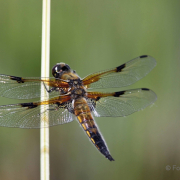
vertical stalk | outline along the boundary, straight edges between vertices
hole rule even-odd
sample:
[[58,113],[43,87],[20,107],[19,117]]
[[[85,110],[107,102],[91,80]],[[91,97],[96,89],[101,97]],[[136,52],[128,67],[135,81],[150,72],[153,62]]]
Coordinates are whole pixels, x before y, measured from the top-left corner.
[[[41,60],[41,77],[49,77],[49,66],[50,46],[50,0],[43,0],[42,15],[42,41]],[[41,170],[40,174],[41,180],[49,180],[50,174],[49,152],[49,130],[48,126],[49,122],[49,117],[48,113],[46,110],[49,107],[44,107],[46,108],[41,108],[41,112],[42,112],[46,111],[41,117],[41,121],[40,138],[40,172]],[[43,100],[44,94],[48,94],[45,89],[42,83],[41,90],[41,100]]]

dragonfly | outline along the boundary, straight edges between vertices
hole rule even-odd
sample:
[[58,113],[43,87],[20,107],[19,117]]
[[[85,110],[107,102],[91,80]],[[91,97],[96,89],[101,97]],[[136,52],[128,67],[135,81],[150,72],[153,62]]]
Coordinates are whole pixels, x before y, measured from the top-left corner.
[[[113,157],[112,157],[105,141],[95,121],[94,117],[123,117],[141,110],[154,103],[157,98],[156,94],[151,90],[147,88],[142,88],[111,92],[101,92],[97,90],[99,89],[114,88],[118,88],[130,85],[147,75],[156,65],[156,61],[153,57],[146,55],[142,55],[117,67],[91,74],[82,79],[78,75],[75,71],[70,68],[70,66],[64,63],[57,63],[52,69],[52,73],[53,77],[48,78],[36,77],[29,78],[0,74],[0,96],[15,99],[33,99],[41,97],[41,87],[45,90],[42,101],[32,101],[28,103],[22,103],[6,105],[0,105],[0,126],[20,128],[42,128],[42,115],[49,117],[48,123],[44,123],[43,128],[71,122],[76,119],[90,140],[99,151],[101,153],[110,161],[114,161]],[[92,91],[93,89],[97,89],[96,91]]]

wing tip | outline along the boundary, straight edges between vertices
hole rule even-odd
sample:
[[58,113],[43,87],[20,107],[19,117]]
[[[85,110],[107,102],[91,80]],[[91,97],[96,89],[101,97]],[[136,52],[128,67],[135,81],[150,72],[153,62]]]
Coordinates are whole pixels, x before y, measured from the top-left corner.
[[146,91],[150,91],[150,89],[146,88],[141,88],[141,89]]
[[151,104],[152,104],[157,100],[157,96],[155,92],[150,89],[146,88],[141,88],[141,90],[145,91],[149,91],[151,93],[148,93],[151,97],[153,100],[148,106]]
[[144,58],[148,57],[148,55],[141,55],[140,58]]
[[148,59],[154,62],[154,64],[153,69],[155,67],[157,63],[156,62],[155,58],[151,56],[147,55],[142,55],[138,57],[142,59],[145,58],[150,58]]

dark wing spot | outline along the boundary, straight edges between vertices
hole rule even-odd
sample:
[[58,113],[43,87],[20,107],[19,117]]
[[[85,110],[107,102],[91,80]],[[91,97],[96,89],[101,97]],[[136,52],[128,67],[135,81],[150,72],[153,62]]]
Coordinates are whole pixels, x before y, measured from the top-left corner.
[[74,114],[74,110],[72,106],[72,102],[68,101],[70,102],[66,102],[62,103],[58,102],[54,103],[58,106],[56,107],[66,109],[71,113]]
[[10,75],[10,79],[13,80],[17,81],[19,83],[24,83],[24,82],[21,77],[11,76]]
[[146,55],[142,55],[142,56],[139,57],[141,58],[149,57]]
[[34,103],[21,103],[20,105],[23,107],[28,107],[30,109],[37,107],[39,105],[35,105]]
[[126,92],[124,91],[118,91],[120,92],[115,92],[114,95],[114,97],[118,97],[124,94]]
[[141,88],[142,90],[149,91],[149,89],[147,88]]
[[65,107],[63,103],[58,102],[54,103],[60,108],[64,108]]
[[116,72],[121,72],[123,68],[124,69],[126,65],[127,64],[123,64],[117,67],[116,68]]
[[96,100],[97,101],[102,97],[97,97]]

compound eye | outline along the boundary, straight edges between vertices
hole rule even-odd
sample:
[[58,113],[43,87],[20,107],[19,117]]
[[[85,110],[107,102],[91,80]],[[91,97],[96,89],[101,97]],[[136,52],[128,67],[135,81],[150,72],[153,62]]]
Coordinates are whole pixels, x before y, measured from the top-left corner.
[[56,78],[58,78],[59,74],[61,68],[60,65],[55,65],[52,69],[52,75]]
[[63,72],[64,71],[69,71],[70,69],[70,68],[67,64],[61,68]]

